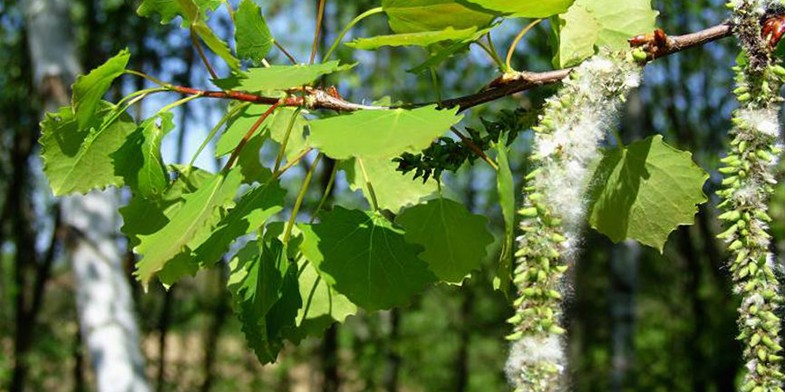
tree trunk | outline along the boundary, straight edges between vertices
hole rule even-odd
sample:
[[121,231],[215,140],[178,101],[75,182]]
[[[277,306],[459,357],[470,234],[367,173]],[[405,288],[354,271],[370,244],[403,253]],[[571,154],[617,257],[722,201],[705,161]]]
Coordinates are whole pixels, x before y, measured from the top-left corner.
[[[62,221],[67,230],[65,250],[73,268],[77,299],[77,309],[81,331],[97,381],[97,391],[149,391],[144,374],[144,362],[139,345],[139,335],[129,286],[122,267],[122,253],[115,238],[119,222],[116,214],[118,201],[116,191],[90,192],[84,196],[67,197],[62,200]],[[66,0],[29,0],[27,6],[28,40],[34,71],[34,80],[40,91],[47,111],[55,110],[59,106],[68,104],[68,87],[80,71],[69,13],[70,2]]]

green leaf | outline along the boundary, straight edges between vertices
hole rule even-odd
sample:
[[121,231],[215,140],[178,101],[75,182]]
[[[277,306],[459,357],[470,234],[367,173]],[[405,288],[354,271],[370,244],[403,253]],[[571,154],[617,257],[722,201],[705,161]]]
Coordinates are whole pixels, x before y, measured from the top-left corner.
[[309,139],[312,146],[318,148],[327,155],[338,160],[354,157],[365,157],[388,158],[399,155],[404,152],[418,152],[429,146],[434,139],[444,134],[451,126],[460,122],[462,116],[457,115],[457,108],[438,111],[435,105],[409,110],[402,109],[382,110],[365,110],[346,115],[316,120],[310,123],[311,134]]
[[662,251],[669,234],[679,226],[692,224],[699,204],[705,203],[707,198],[702,189],[709,175],[693,162],[690,153],[678,150],[664,143],[661,136],[657,135],[631,145],[622,151],[615,149],[608,151],[596,170],[592,182],[598,185],[591,190],[591,204],[590,225],[617,243],[628,238]]
[[128,204],[119,210],[124,223],[120,230],[128,237],[130,246],[134,247],[139,244],[139,235],[150,235],[162,229],[180,208],[184,201],[183,195],[192,193],[201,188],[215,176],[213,174],[197,168],[184,169],[179,167],[175,167],[176,178],[160,197],[146,198],[136,194],[131,197]]
[[465,0],[466,2],[477,5],[488,10],[506,15],[508,17],[539,18],[546,18],[553,15],[564,13],[575,0]]
[[476,41],[496,27],[499,24],[493,24],[493,25],[475,32],[473,35],[463,40],[453,42],[448,45],[434,46],[429,48],[430,52],[428,58],[422,63],[411,69],[407,70],[407,72],[417,74],[435,67],[454,55],[462,51],[468,52],[471,43]]
[[264,244],[260,246],[258,242],[251,242],[230,261],[231,272],[228,287],[233,296],[236,311],[242,324],[242,329],[249,345],[254,351],[262,364],[274,362],[283,344],[283,336],[295,328],[295,318],[302,305],[298,284],[298,268],[296,263],[289,263],[286,255],[286,251],[280,241],[273,240],[270,245]]
[[309,65],[302,64],[282,66],[284,65],[275,65],[265,68],[254,68],[250,69],[245,73],[241,74],[241,78],[232,81],[228,84],[221,81],[214,81],[222,88],[230,87],[233,89],[254,92],[273,90],[286,90],[311,84],[313,81],[322,76],[350,68],[350,66],[340,66],[338,60],[325,63]]
[[195,250],[196,256],[203,264],[210,266],[217,261],[229,250],[229,246],[239,237],[252,232],[262,227],[269,218],[283,210],[286,191],[281,188],[277,182],[270,181],[247,192],[241,197],[234,208],[230,209],[228,213],[224,216],[210,235],[208,239]]
[[[161,155],[161,145],[163,137],[174,128],[173,115],[169,112],[164,112],[145,120],[133,133],[129,135],[121,148],[111,155],[114,162],[115,173],[123,177],[126,185],[130,187],[134,193],[138,193],[143,197],[154,197],[160,195],[170,183]],[[160,125],[157,123],[160,118]]]
[[389,210],[396,215],[404,207],[417,204],[437,192],[438,185],[434,179],[424,183],[414,179],[414,173],[404,174],[396,170],[397,164],[388,158],[356,158],[351,160],[341,162],[340,167],[346,172],[349,185],[352,191],[361,190],[371,204],[372,203],[369,190],[359,163],[361,159],[377,200],[379,208]]
[[185,201],[182,206],[171,218],[167,225],[155,233],[139,236],[140,244],[133,249],[144,257],[138,262],[136,274],[146,288],[152,277],[177,255],[181,253],[190,242],[199,236],[203,236],[211,231],[211,226],[216,220],[216,210],[231,201],[235,195],[243,177],[239,170],[232,170],[216,176],[196,192],[184,196]]
[[123,74],[130,58],[130,54],[128,50],[124,49],[100,66],[94,69],[86,75],[82,75],[78,76],[73,87],[72,106],[77,122],[77,126],[80,130],[86,128],[96,114],[99,102],[107,91],[115,79]]
[[515,220],[516,194],[512,172],[508,156],[507,137],[505,134],[495,146],[497,153],[497,162],[499,169],[497,176],[497,188],[499,196],[499,202],[505,226],[504,236],[497,275],[499,282],[499,289],[509,298],[510,294],[513,266],[515,229],[516,230]]
[[299,280],[300,295],[303,300],[303,305],[299,310],[297,316],[297,327],[285,336],[296,344],[308,336],[319,336],[331,325],[336,322],[341,323],[349,316],[357,313],[358,308],[347,298],[336,291],[321,277],[311,263],[304,260],[301,264]]
[[243,175],[243,183],[247,184],[260,183],[264,183],[271,179],[273,175],[272,171],[261,164],[261,149],[267,140],[269,135],[265,132],[254,136],[246,143],[237,159],[236,166],[239,167]]
[[559,47],[553,63],[558,67],[568,67],[579,63],[595,53],[595,48],[606,48],[610,50],[621,50],[629,48],[628,39],[638,34],[654,31],[658,12],[652,9],[650,0],[576,0],[567,13],[560,15],[557,28],[559,35]]
[[52,191],[57,196],[75,192],[84,193],[96,188],[103,188],[107,186],[123,186],[123,178],[115,173],[115,169],[110,155],[120,149],[128,135],[132,134],[137,128],[132,119],[126,112],[119,113],[116,106],[104,101],[99,101],[94,113],[85,127],[80,127],[70,107],[61,107],[57,113],[47,113],[41,124],[42,134],[40,140],[44,165],[43,169],[49,180]]
[[202,17],[206,18],[208,10],[213,11],[224,1],[222,0],[143,0],[137,10],[138,15],[145,17],[155,13],[160,15],[162,24],[168,23],[177,16],[183,16],[183,26],[189,25],[200,12]]
[[194,30],[207,46],[216,54],[226,62],[232,70],[239,71],[241,67],[240,61],[232,53],[227,43],[220,39],[202,19],[197,21],[193,22],[192,26]]
[[261,8],[255,4],[253,0],[243,0],[235,14],[235,27],[236,25],[235,37],[237,48],[237,55],[241,58],[247,58],[258,64],[267,56],[273,45],[274,41],[270,31],[261,11]]
[[406,242],[402,231],[394,226],[378,214],[336,207],[333,211],[322,214],[323,222],[310,226],[301,226],[304,238],[301,249],[306,258],[316,267],[320,274],[329,284],[356,304],[370,311],[404,305],[416,294],[423,290],[426,285],[435,281],[435,276],[427,269],[427,264],[416,256],[423,248]]
[[426,47],[433,44],[445,41],[462,41],[473,38],[477,30],[475,26],[466,29],[456,30],[451,27],[445,29],[438,31],[430,31],[378,36],[370,38],[360,38],[346,44],[347,46],[362,50],[373,50],[383,46],[417,46]]
[[481,28],[491,23],[495,15],[471,9],[454,0],[382,0],[382,6],[389,19],[389,23],[392,30],[397,33],[413,33],[427,31],[438,31],[450,27],[460,30],[472,27]]
[[419,257],[428,263],[431,271],[441,280],[459,285],[471,271],[479,269],[486,255],[486,247],[494,241],[493,235],[487,229],[488,219],[483,216],[471,214],[462,204],[448,199],[432,199],[426,204],[409,208],[396,218],[396,223],[404,228],[406,242],[422,245],[426,249]]

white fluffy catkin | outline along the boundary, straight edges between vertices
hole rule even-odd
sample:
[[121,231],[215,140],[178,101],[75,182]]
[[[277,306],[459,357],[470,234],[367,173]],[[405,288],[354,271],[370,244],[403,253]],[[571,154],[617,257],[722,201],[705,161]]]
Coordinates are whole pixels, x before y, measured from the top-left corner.
[[589,186],[591,171],[601,155],[600,147],[608,131],[616,125],[618,114],[627,92],[640,84],[641,67],[623,58],[611,56],[594,56],[575,69],[557,95],[547,101],[537,127],[532,160],[536,169],[527,176],[523,207],[520,211],[522,235],[518,239],[517,263],[513,277],[520,297],[515,300],[516,314],[509,320],[514,330],[508,338],[512,343],[505,371],[516,391],[547,392],[564,390],[567,361],[562,338],[564,331],[559,325],[562,312],[561,305],[565,285],[563,281],[565,271],[574,258],[580,245],[580,234],[586,214],[586,194]]

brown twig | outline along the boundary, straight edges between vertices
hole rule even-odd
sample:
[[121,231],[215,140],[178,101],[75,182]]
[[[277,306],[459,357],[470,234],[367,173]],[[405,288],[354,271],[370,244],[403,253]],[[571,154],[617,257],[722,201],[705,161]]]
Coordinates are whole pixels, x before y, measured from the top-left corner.
[[199,55],[206,68],[210,74],[213,79],[218,79],[218,76],[214,69],[210,63],[198,39],[197,33],[192,26],[190,29],[190,36],[193,46],[196,48]]
[[245,145],[262,124],[281,104],[277,102],[270,106],[266,112],[261,115],[253,126],[249,130],[244,136],[232,153],[226,164],[222,170],[225,171],[231,168],[238,157],[241,151]]
[[324,15],[325,7],[326,0],[319,0],[318,7],[317,15],[316,26],[312,48],[309,61],[309,64],[313,64],[315,60],[319,44],[319,40],[321,32]]
[[482,149],[473,142],[470,138],[466,136],[462,133],[455,127],[451,127],[451,131],[461,139],[462,143],[468,147],[472,152],[484,161],[489,165],[496,171],[500,170],[498,166],[494,161],[488,157]]

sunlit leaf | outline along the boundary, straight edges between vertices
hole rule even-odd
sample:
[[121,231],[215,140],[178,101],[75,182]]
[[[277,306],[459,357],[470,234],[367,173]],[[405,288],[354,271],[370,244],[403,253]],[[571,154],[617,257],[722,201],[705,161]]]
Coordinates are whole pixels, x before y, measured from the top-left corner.
[[465,0],[466,2],[480,6],[485,9],[502,14],[508,17],[544,18],[565,12],[575,0]]
[[464,41],[474,36],[477,30],[475,27],[458,30],[449,27],[443,30],[389,35],[385,35],[368,38],[360,38],[346,44],[347,46],[363,50],[373,50],[383,46],[419,46],[426,47],[433,44],[445,41]]
[[128,50],[124,49],[100,66],[94,69],[86,75],[82,75],[78,76],[73,86],[72,105],[78,128],[82,129],[87,127],[91,120],[95,115],[100,101],[106,93],[114,80],[123,74],[130,58],[130,54]]
[[319,336],[331,325],[336,322],[341,323],[349,316],[357,313],[358,308],[344,296],[336,291],[322,278],[311,264],[303,260],[300,267],[299,286],[303,305],[298,312],[296,328],[287,334],[287,338],[296,344],[306,337],[311,336]]
[[207,240],[194,251],[199,260],[209,266],[216,262],[229,250],[229,246],[240,236],[253,232],[261,228],[270,217],[283,210],[284,200],[286,193],[277,182],[271,181],[246,192],[238,201],[234,208],[230,209],[217,225]]
[[[398,165],[389,158],[358,158],[342,162],[340,167],[346,172],[350,188],[354,191],[361,190],[371,204],[371,195],[362,170],[364,168],[373,189],[379,208],[389,210],[396,215],[404,207],[416,204],[437,192],[438,185],[434,179],[425,182],[413,179],[415,173],[404,174],[396,170]],[[359,159],[363,160],[361,168]]]
[[491,23],[495,15],[472,9],[455,0],[382,0],[382,6],[389,19],[389,23],[392,30],[397,33],[413,33],[427,31],[438,31],[450,27],[459,30],[472,27],[481,28]]
[[241,58],[251,59],[254,63],[258,64],[266,57],[273,45],[274,40],[258,5],[255,4],[253,0],[243,0],[235,14],[235,38],[237,46],[237,55]]
[[219,87],[254,92],[273,90],[286,90],[300,87],[310,84],[321,76],[326,75],[342,70],[350,68],[350,66],[340,66],[338,60],[325,63],[308,65],[304,64],[290,65],[273,65],[269,67],[261,68],[253,68],[244,73],[240,73],[240,77],[222,81],[215,81]]
[[651,0],[576,0],[567,13],[559,16],[557,28],[559,36],[559,48],[554,60],[555,66],[564,67],[574,65],[589,57],[595,53],[596,48],[605,48],[611,50],[621,50],[629,47],[627,40],[638,34],[652,32],[655,28],[655,23],[658,12],[652,9]]
[[378,158],[393,157],[405,152],[418,152],[429,146],[434,139],[446,133],[450,127],[460,122],[462,116],[456,115],[457,109],[438,110],[435,105],[409,110],[402,109],[382,110],[365,110],[351,114],[316,120],[310,123],[311,135],[309,140],[312,146],[318,148],[333,159],[347,159],[353,157],[374,157]]
[[184,202],[178,211],[171,218],[166,226],[152,234],[139,236],[140,243],[133,250],[144,257],[137,263],[136,275],[145,287],[153,276],[184,249],[195,237],[208,235],[216,219],[216,210],[233,199],[242,180],[242,176],[240,170],[232,170],[216,176],[201,188],[195,192],[184,196]]
[[44,172],[49,180],[54,195],[62,195],[70,193],[85,193],[96,188],[104,188],[108,186],[123,186],[123,177],[116,174],[111,154],[119,150],[127,137],[138,128],[128,113],[118,113],[116,106],[104,101],[99,101],[94,112],[85,126],[80,128],[71,107],[64,107],[55,113],[48,113],[41,124],[42,134],[40,141],[42,148],[41,154],[44,162]]

